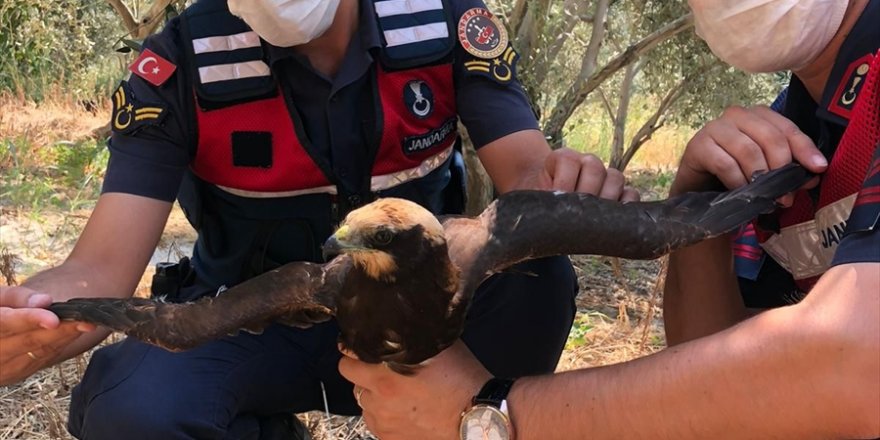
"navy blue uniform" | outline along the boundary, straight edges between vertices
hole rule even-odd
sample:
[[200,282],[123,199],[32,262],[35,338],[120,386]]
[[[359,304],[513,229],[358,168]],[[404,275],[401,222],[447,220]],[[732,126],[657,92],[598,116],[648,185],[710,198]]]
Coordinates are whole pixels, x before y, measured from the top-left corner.
[[[170,353],[132,339],[98,350],[72,398],[69,429],[76,437],[94,439],[268,438],[266,417],[281,413],[323,409],[322,386],[326,390],[331,411],[343,414],[360,413],[352,395],[352,385],[338,375],[337,326],[332,322],[302,330],[274,324],[261,335],[241,334],[182,353]],[[335,219],[326,195],[250,199],[222,191],[195,178],[191,170],[199,134],[190,68],[183,49],[188,44],[181,19],[173,19],[162,33],[147,40],[144,46],[177,66],[175,73],[158,87],[135,75],[127,80],[126,98],[155,116],[115,132],[109,143],[111,154],[103,192],[120,192],[173,202],[179,195],[181,204],[200,232],[193,259],[198,279],[176,299],[188,300],[237,283],[275,265],[298,260],[318,260],[317,249],[332,230]],[[353,37],[338,73],[333,79],[313,69],[306,58],[290,49],[263,45],[265,61],[292,107],[306,138],[330,168],[340,191],[360,195],[369,173],[366,141],[376,117],[372,107],[362,105],[373,95],[372,82],[383,40],[372,1],[361,1],[359,30]],[[466,323],[463,340],[491,372],[508,377],[553,372],[572,322],[577,285],[571,265],[564,257],[532,261],[486,281],[477,293]],[[457,43],[452,51],[455,100],[458,115],[477,148],[517,131],[537,128],[537,121],[516,79],[500,81],[464,65],[473,58]],[[447,209],[445,194],[454,172],[453,159],[414,182],[380,191],[375,196],[397,196],[414,200],[438,213]],[[450,1],[455,19],[471,8],[486,8],[481,0]],[[259,220],[248,216],[259,211]]]
[[[852,109],[867,75],[866,65],[870,65],[880,46],[880,28],[876,25],[880,15],[880,2],[870,2],[842,46],[819,104],[814,101],[798,78],[794,75],[786,92],[773,107],[792,121],[815,142],[822,153],[831,161],[849,124]],[[877,158],[880,153],[875,151],[873,163],[868,169],[861,192],[845,225],[835,225],[822,239],[825,245],[837,245],[830,265],[864,262],[880,262],[880,234],[877,222],[880,215],[880,199],[872,196],[877,190]],[[741,236],[736,244],[737,266],[741,291],[748,307],[762,308],[784,306],[799,300],[803,295],[791,274],[776,261],[746,242],[756,242],[753,232],[750,236]],[[818,198],[818,188],[811,193],[814,200]]]

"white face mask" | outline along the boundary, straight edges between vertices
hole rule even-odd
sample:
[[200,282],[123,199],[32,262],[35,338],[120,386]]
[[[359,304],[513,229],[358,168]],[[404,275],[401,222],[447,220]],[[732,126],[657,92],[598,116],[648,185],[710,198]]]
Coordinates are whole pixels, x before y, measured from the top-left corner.
[[231,13],[241,18],[263,39],[273,45],[281,47],[288,47],[304,44],[320,36],[329,28],[333,21],[340,0],[228,0],[228,6]]
[[707,42],[713,52],[725,62],[748,72],[768,72],[799,69],[814,61],[827,46],[838,30],[848,5],[848,0],[688,0],[694,15],[697,34]]

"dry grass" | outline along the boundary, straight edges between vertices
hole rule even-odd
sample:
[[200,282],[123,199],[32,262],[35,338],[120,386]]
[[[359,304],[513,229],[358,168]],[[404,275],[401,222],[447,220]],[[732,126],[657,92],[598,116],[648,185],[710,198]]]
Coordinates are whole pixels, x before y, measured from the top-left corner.
[[[578,272],[581,290],[578,300],[579,313],[571,341],[558,366],[559,371],[617,363],[658,351],[664,344],[660,325],[658,279],[662,278],[659,262],[617,261],[599,257],[576,257],[574,261]],[[14,439],[41,440],[70,438],[65,429],[71,388],[80,380],[91,352],[40,372],[19,384],[0,388],[0,440]],[[0,205],[3,220],[0,226],[0,249],[5,249],[0,257],[0,272],[10,285],[15,282],[15,268],[20,282],[23,277],[61,262],[72,247],[89,214],[89,210],[29,212]],[[60,139],[75,140],[88,137],[108,120],[109,108],[103,103],[99,104],[96,114],[85,111],[82,105],[59,96],[38,107],[13,95],[0,95],[0,140],[21,139],[42,147],[49,147]],[[342,417],[326,417],[321,411],[299,415],[317,440],[346,440],[370,438],[360,418]],[[192,231],[177,209],[167,226],[161,247],[170,248],[192,240]],[[147,295],[151,271],[142,278],[138,294]],[[659,197],[663,189],[647,188],[650,198]],[[669,163],[665,158],[656,157],[650,160],[665,165]],[[642,176],[646,171],[633,172],[634,177]],[[35,157],[27,160],[40,161],[46,158]],[[671,139],[659,135],[657,140]],[[117,336],[112,336],[107,343],[114,341]],[[0,163],[0,168],[12,165]]]
[[[61,140],[74,141],[92,137],[94,132],[107,124],[110,119],[110,109],[108,101],[94,102],[78,102],[67,97],[60,91],[55,91],[50,98],[38,105],[21,96],[8,93],[0,93],[0,139],[15,139],[22,138],[30,143],[41,146],[49,146]],[[94,111],[87,111],[86,107],[94,106]]]

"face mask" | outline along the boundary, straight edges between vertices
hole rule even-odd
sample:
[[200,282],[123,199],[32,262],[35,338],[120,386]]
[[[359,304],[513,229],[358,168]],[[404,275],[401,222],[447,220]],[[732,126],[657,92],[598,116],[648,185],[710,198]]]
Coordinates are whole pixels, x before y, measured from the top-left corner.
[[800,69],[813,62],[827,46],[839,28],[848,5],[848,0],[688,0],[694,15],[697,34],[707,42],[713,52],[722,60],[740,69],[753,73]]
[[281,47],[288,47],[304,44],[322,35],[330,26],[334,19],[339,0],[228,0],[228,6],[231,13],[241,18],[263,39],[273,45]]

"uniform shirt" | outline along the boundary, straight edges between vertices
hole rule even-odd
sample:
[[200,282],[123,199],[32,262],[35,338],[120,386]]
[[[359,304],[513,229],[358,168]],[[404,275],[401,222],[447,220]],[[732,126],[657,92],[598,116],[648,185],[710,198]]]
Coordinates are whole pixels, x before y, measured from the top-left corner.
[[[342,183],[352,189],[362,182],[366,149],[364,131],[375,116],[363,110],[361,104],[372,92],[369,75],[376,62],[371,51],[382,45],[372,1],[360,1],[359,30],[353,37],[337,75],[333,79],[313,69],[307,59],[290,48],[268,47],[268,63],[277,79],[291,84],[292,97],[309,139],[329,160]],[[181,38],[179,19],[173,19],[162,32],[148,39],[143,45],[178,66],[173,77],[157,88],[135,75],[128,79],[133,93],[141,102],[161,105],[167,113],[161,125],[147,126],[131,135],[114,134],[109,143],[111,156],[103,187],[103,192],[121,192],[169,201],[175,200],[181,179],[192,157],[196,139],[192,92],[183,64],[183,44],[190,44]],[[458,114],[476,148],[517,131],[539,128],[535,116],[523,91],[516,81],[502,85],[483,77],[467,73],[463,63],[472,57],[457,43],[454,54],[454,76]],[[449,2],[456,18],[471,8],[486,8],[482,0],[456,0]]]
[[[880,47],[880,28],[876,24],[880,17],[880,2],[870,2],[842,46],[819,104],[814,101],[799,78],[793,76],[780,112],[792,121],[813,140],[829,161],[834,154],[848,123],[848,119],[840,114],[840,88],[849,86],[852,80],[850,67],[865,56],[876,53]],[[748,307],[763,308],[787,305],[799,300],[801,295],[798,291],[792,276],[769,256],[764,258],[757,276],[748,276],[738,268],[740,289]],[[862,203],[857,202],[843,237],[833,258],[832,265],[862,262],[880,262],[880,232],[864,226],[880,217],[880,203]],[[862,194],[868,193],[878,186],[876,171],[878,164],[876,151],[873,164],[865,179]],[[863,201],[870,200],[862,196]]]

